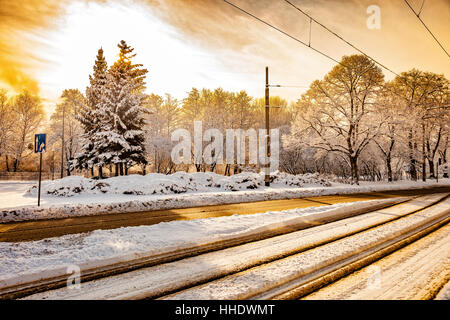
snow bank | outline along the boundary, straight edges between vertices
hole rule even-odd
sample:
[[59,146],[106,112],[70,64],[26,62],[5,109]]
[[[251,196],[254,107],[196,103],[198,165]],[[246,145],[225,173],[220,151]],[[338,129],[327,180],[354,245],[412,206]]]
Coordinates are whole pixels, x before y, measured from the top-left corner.
[[[77,177],[68,177],[61,180],[49,181],[44,182],[46,191],[55,192],[61,196],[45,193],[41,193],[41,208],[29,203],[37,203],[36,188],[31,187],[24,196],[24,189],[15,186],[16,193],[12,192],[10,187],[0,183],[0,223],[7,222],[95,215],[173,209],[225,204],[284,199],[329,195],[387,191],[392,190],[419,189],[442,186],[450,187],[450,179],[441,179],[438,184],[434,181],[421,182],[399,181],[393,183],[379,182],[361,182],[360,186],[334,183],[330,186],[317,175],[305,175],[293,176],[282,173],[272,177],[273,181],[270,187],[265,187],[261,175],[257,174],[241,174],[230,177],[226,177],[210,173],[196,173],[188,174],[180,172],[169,176],[155,174],[144,176],[130,176],[110,178],[101,181]],[[155,190],[163,190],[168,194],[156,193],[140,195],[138,191],[150,193],[147,189],[149,185]],[[169,188],[176,190],[182,188],[189,188],[185,193],[176,193]],[[109,186],[99,185],[107,182]],[[152,183],[148,180],[152,180],[146,176],[153,177]],[[174,186],[173,181],[180,181]],[[240,191],[230,191],[236,188]],[[257,188],[252,189],[256,184]],[[172,183],[164,182],[168,180]]]
[[[193,173],[177,172],[171,175],[166,175],[155,173],[151,173],[144,176],[140,175],[133,175],[109,178],[102,180],[97,180],[76,176],[67,177],[53,181],[45,181],[42,183],[41,194],[55,195],[61,197],[70,197],[79,194],[115,194],[138,195],[175,194],[191,192],[226,191],[237,191],[261,188],[264,184],[264,174],[247,172],[238,174],[231,176],[224,176],[209,172],[207,173]],[[277,172],[271,175],[271,181],[274,185],[281,186],[294,186],[298,187],[313,186],[331,186],[330,182],[320,178],[318,174],[291,175],[286,173],[281,173]],[[37,196],[37,187],[33,186],[27,191],[32,195]]]

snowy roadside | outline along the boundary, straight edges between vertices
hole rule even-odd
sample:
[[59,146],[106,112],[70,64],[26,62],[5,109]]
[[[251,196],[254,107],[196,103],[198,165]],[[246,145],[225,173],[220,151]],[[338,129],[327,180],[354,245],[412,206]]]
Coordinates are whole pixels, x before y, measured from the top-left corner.
[[[418,189],[450,185],[450,179],[444,179],[436,183],[435,181],[421,182],[402,181],[391,183],[368,183],[362,182],[359,186],[333,183],[321,180],[313,175],[300,177],[296,176],[283,176],[270,187],[264,187],[263,182],[258,174],[249,174],[225,178],[217,175],[203,174],[175,175],[176,181],[161,175],[160,179],[144,180],[142,176],[121,177],[98,181],[76,177],[70,177],[62,180],[50,181],[44,184],[41,207],[29,204],[31,199],[36,202],[35,188],[28,186],[29,191],[25,195],[22,187],[15,193],[9,189],[3,194],[2,187],[5,183],[0,183],[0,222],[8,222],[106,214],[183,208],[213,205],[317,196],[326,195],[349,194],[395,190]],[[106,181],[119,181],[120,183],[111,183],[109,187],[104,185]],[[183,193],[173,193],[173,190],[184,190]],[[108,188],[108,192],[102,193],[101,188]],[[72,191],[82,187],[78,193]],[[141,194],[145,191],[151,194]]]
[[231,239],[241,236],[246,236],[268,231],[283,226],[296,225],[303,216],[332,216],[342,213],[369,207],[392,204],[400,199],[392,199],[375,200],[336,204],[335,205],[278,211],[249,215],[238,215],[215,218],[165,222],[149,226],[129,227],[110,230],[97,230],[92,232],[52,238],[36,241],[14,243],[0,242],[0,288],[24,282],[38,280],[46,277],[67,274],[67,266],[76,265],[83,270],[111,264],[175,251]]

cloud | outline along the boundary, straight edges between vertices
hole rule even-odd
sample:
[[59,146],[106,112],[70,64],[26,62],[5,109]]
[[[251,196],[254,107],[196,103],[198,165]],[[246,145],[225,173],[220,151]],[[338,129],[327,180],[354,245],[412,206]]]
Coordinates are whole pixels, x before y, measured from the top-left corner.
[[[38,94],[39,84],[32,76],[39,68],[47,66],[51,61],[43,60],[39,53],[46,44],[46,32],[57,29],[69,5],[74,2],[119,3],[130,7],[136,4],[146,4],[152,13],[175,29],[174,36],[187,43],[202,47],[213,54],[230,73],[263,74],[262,67],[270,65],[274,78],[279,71],[279,80],[285,84],[304,85],[324,75],[334,63],[311,50],[237,10],[221,0],[0,0],[0,85],[18,91],[25,88]],[[445,58],[415,17],[404,4],[385,0],[290,0],[307,12],[379,60],[399,72],[414,67],[448,73],[448,66],[442,67]],[[232,2],[305,42],[309,42],[309,20],[283,0],[229,0]],[[450,5],[448,1],[443,0],[430,3],[426,2],[422,15],[442,41],[448,48],[448,28],[444,17],[449,11]],[[354,51],[313,23],[311,45],[338,60],[345,54],[354,53]],[[379,32],[366,29],[367,5],[378,4],[382,11],[382,28]],[[420,6],[421,1],[410,0],[413,6]]]
[[39,41],[39,33],[46,29],[54,27],[57,20],[62,14],[67,1],[65,0],[25,0],[21,1],[13,0],[0,0],[0,85],[5,86],[17,92],[26,89],[36,94],[39,92],[39,85],[37,81],[30,76],[30,69],[38,64],[42,64],[42,61],[34,53],[34,49],[42,45]]
[[[279,33],[253,18],[246,15],[221,0],[159,0],[157,5],[151,0],[155,12],[166,21],[177,29],[185,40],[199,43],[215,51],[220,59],[231,68],[241,69],[253,65],[253,70],[261,73],[261,65],[266,64],[283,73],[282,80],[298,85],[308,83],[324,75],[334,63],[308,48]],[[448,74],[450,70],[447,58],[406,5],[402,2],[394,2],[387,0],[289,0],[293,3],[379,61],[397,72],[405,71],[415,67],[425,70]],[[309,19],[283,0],[229,0],[233,3],[305,42],[309,43]],[[446,18],[449,14],[450,2],[445,0],[425,3],[421,16],[448,49],[450,45],[448,24]],[[312,32],[312,46],[339,61],[343,55],[359,53],[319,26],[313,23]],[[374,31],[367,28],[367,7],[375,4],[381,8],[381,29]],[[422,0],[408,0],[417,11],[422,4]],[[390,77],[394,77],[390,72],[384,71]]]

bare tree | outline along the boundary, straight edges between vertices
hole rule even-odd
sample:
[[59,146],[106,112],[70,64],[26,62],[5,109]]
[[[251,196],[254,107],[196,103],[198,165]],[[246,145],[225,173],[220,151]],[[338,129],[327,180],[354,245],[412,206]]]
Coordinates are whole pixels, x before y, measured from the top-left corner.
[[3,154],[5,157],[5,162],[6,170],[9,171],[9,164],[8,157],[12,147],[11,142],[12,137],[13,133],[13,129],[15,122],[15,116],[11,103],[9,103],[6,90],[0,90],[0,158]]
[[14,125],[14,146],[12,154],[13,156],[13,170],[14,172],[18,171],[22,160],[27,157],[32,153],[32,136],[40,124],[44,116],[43,108],[38,97],[32,95],[26,91],[17,96],[14,100],[13,107],[13,111],[16,117],[16,122]]
[[78,112],[78,101],[82,101],[84,98],[81,92],[77,89],[65,89],[61,95],[62,103],[56,105],[56,109],[50,119],[50,128],[52,133],[49,138],[49,142],[53,144],[57,149],[61,150],[63,127],[64,122],[64,168],[68,177],[75,168],[71,164],[74,159],[76,154],[81,150],[81,136],[83,133],[82,127],[76,117]]
[[321,80],[314,81],[307,92],[303,95],[298,105],[302,110],[294,123],[292,131],[293,135],[308,137],[307,145],[327,151],[341,153],[348,158],[351,170],[352,183],[359,184],[358,158],[366,147],[380,132],[382,124],[372,121],[373,114],[377,111],[375,103],[376,96],[384,82],[384,77],[379,67],[365,56],[360,55],[344,56],[340,64],[336,66]]
[[[448,104],[448,81],[444,76],[428,72],[423,72],[417,69],[413,69],[402,73],[393,80],[391,90],[404,100],[408,117],[404,124],[408,126],[406,131],[409,154],[409,168],[412,180],[417,180],[417,164],[419,161],[418,156],[422,154],[422,176],[425,181],[425,169],[427,154],[426,142],[427,138],[427,133],[431,129],[428,125],[436,119],[430,112],[433,108],[443,104],[442,98],[446,96],[446,100]],[[418,152],[419,145],[422,145],[422,151]],[[440,134],[438,129],[436,133],[439,137]],[[437,143],[439,146],[440,140]]]

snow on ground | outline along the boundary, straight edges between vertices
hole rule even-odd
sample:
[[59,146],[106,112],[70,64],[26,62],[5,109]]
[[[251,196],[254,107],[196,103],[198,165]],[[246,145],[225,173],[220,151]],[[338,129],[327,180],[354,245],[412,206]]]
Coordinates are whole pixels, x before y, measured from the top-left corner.
[[[422,197],[397,206],[349,218],[259,241],[249,243],[184,259],[136,270],[110,277],[82,283],[79,289],[75,290],[71,287],[66,287],[30,296],[29,299],[139,299],[150,298],[216,279],[227,279],[241,271],[247,270],[258,265],[262,267],[285,256],[301,252],[305,254],[314,250],[305,250],[314,245],[327,243],[331,241],[340,239],[346,235],[357,233],[375,225],[394,220],[400,216],[406,215],[443,197],[442,194]],[[322,268],[324,262],[333,263],[337,261],[332,256],[345,249],[335,245],[331,250],[327,250],[327,245],[317,247],[322,253],[308,256],[313,259],[304,259],[305,266],[318,263],[317,267]],[[209,282],[214,285],[204,293],[217,295],[233,293],[233,286],[246,283],[234,282],[227,288],[214,288],[215,282]],[[252,279],[259,285],[263,285],[272,279],[282,279],[286,275],[276,270],[272,274]],[[350,241],[347,253],[351,256],[359,252],[364,243],[371,240],[367,239],[363,241]],[[305,272],[304,266],[296,264],[295,268],[296,272]],[[378,231],[371,234],[377,238],[373,244],[379,243]],[[390,239],[394,233],[398,235],[399,229],[391,229]],[[192,292],[202,288],[201,285],[187,290]],[[328,211],[323,215],[334,215],[337,211]],[[201,299],[209,297],[196,296],[189,297],[193,299]],[[349,211],[350,207],[341,207],[340,211]],[[311,216],[298,219],[311,220]],[[175,295],[187,293],[182,291]]]
[[37,202],[37,197],[32,197],[26,196],[27,191],[34,185],[36,184],[36,182],[30,181],[12,181],[0,181],[0,208],[16,207],[30,205],[35,205]]
[[450,300],[450,281],[444,285],[444,286],[437,294],[435,299],[438,300]]
[[[360,258],[376,252],[380,249],[379,245],[386,245],[396,237],[407,237],[408,232],[435,219],[450,209],[450,198],[417,214],[413,214],[369,230],[355,234],[309,250],[253,268],[189,289],[173,295],[171,299],[192,300],[230,300],[253,299],[258,300],[271,298],[273,294],[286,292],[289,287],[289,282],[296,279],[297,289],[303,283],[310,281],[316,277],[320,277],[334,268],[348,264]],[[402,281],[410,281],[411,273],[408,278],[405,274]],[[441,260],[444,266],[446,266],[446,260]],[[415,270],[418,272],[427,273],[423,270]],[[394,287],[400,283],[394,282]],[[282,283],[288,284],[283,288]],[[381,275],[383,280],[383,271]]]
[[263,174],[243,173],[229,177],[226,177],[212,173],[191,173],[178,172],[172,175],[150,174],[144,176],[134,175],[97,180],[74,176],[52,181],[44,181],[41,194],[41,207],[37,207],[37,183],[29,183],[5,181],[0,182],[0,222],[31,220],[127,212],[182,208],[209,205],[306,197],[323,195],[346,194],[362,192],[408,189],[450,185],[450,179],[441,179],[438,184],[434,180],[425,182],[400,181],[392,183],[380,182],[362,182],[359,186],[335,183],[330,183],[316,174],[308,174],[295,176],[282,173],[273,174],[271,187],[264,187]]
[[65,275],[67,265],[78,265],[82,264],[86,267],[96,266],[106,261],[123,261],[165,252],[187,248],[213,242],[265,231],[269,228],[275,228],[281,224],[298,223],[298,218],[303,216],[327,212],[333,213],[340,208],[357,208],[393,200],[386,199],[337,204],[324,207],[313,207],[247,215],[237,215],[224,217],[179,221],[164,222],[154,225],[122,228],[110,230],[98,230],[91,232],[64,236],[35,241],[14,243],[0,242],[0,288],[11,282],[23,281],[37,275],[53,274],[57,269]]
[[327,286],[306,297],[307,300],[406,300],[421,300],[430,299],[430,295],[438,289],[444,280],[450,276],[450,225],[447,224],[438,230],[379,260],[370,265],[355,272],[342,279]]

